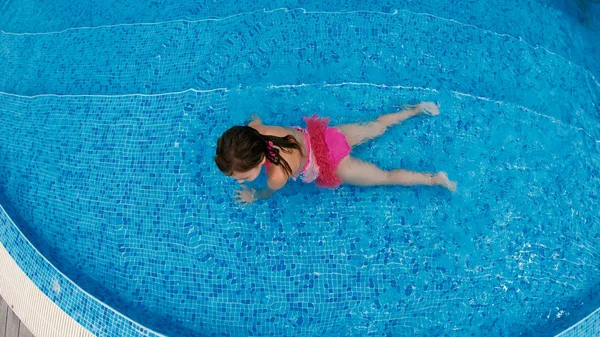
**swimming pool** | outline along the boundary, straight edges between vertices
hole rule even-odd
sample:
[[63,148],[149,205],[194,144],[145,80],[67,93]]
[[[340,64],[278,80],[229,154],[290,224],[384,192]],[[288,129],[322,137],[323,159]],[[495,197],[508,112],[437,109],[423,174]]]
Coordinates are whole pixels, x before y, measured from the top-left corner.
[[[386,1],[270,2],[93,2],[85,5],[59,1],[49,4],[4,2],[1,16],[0,59],[0,203],[8,213],[2,224],[2,242],[25,271],[67,311],[97,335],[136,335],[138,326],[106,324],[110,312],[90,317],[78,305],[93,306],[90,299],[71,298],[70,291],[55,295],[38,266],[21,257],[28,248],[8,217],[44,256],[85,291],[146,327],[171,336],[278,336],[449,335],[531,336],[556,334],[600,306],[599,249],[599,100],[597,22],[585,27],[560,2],[542,1],[518,4],[498,0],[467,4],[445,1],[395,3]],[[318,190],[315,186],[290,185],[274,199],[242,209],[232,203],[233,185],[212,164],[215,140],[225,129],[258,112],[268,124],[298,125],[306,114],[330,116],[335,124],[372,118],[398,104],[430,99],[441,104],[440,117],[412,119],[354,153],[387,168],[398,167],[426,171],[446,170],[460,185],[455,195],[431,188],[399,188]]]

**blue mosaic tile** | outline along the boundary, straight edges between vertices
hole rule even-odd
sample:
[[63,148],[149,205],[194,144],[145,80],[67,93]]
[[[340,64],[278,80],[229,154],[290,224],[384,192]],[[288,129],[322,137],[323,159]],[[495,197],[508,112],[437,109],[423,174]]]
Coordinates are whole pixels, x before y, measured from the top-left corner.
[[[205,89],[295,84],[315,84],[351,81],[406,85],[457,91],[498,100],[509,101],[539,111],[570,111],[589,108],[589,85],[597,87],[598,83],[584,67],[563,57],[561,52],[538,48],[510,35],[504,35],[428,15],[400,12],[393,15],[366,12],[335,14],[317,14],[296,10],[251,13],[234,20],[189,22],[171,22],[154,25],[109,27],[40,35],[0,35],[3,45],[14,46],[1,59],[5,76],[0,76],[0,91],[22,94],[122,94],[179,92],[190,88]],[[31,59],[32,49],[45,57],[37,59]],[[558,88],[550,95],[544,94],[547,87]],[[455,48],[445,48],[449,45],[459,46]],[[88,44],[95,48],[82,48]]]
[[595,311],[588,316],[586,318],[567,330],[556,336],[558,337],[577,337],[596,336],[600,335],[600,309]]
[[[598,236],[596,188],[578,188],[580,181],[566,177],[587,177],[598,169],[589,155],[598,153],[598,144],[588,132],[518,106],[446,92],[365,85],[322,86],[201,92],[154,96],[88,97],[40,97],[33,99],[2,95],[2,123],[12,135],[1,142],[3,203],[14,205],[24,233],[54,264],[88,292],[151,329],[176,336],[209,335],[275,335],[279,336],[342,335],[415,333],[433,335],[450,330],[459,335],[496,331],[498,336],[558,331],[575,320],[576,313],[593,299],[584,289],[593,289],[598,256],[592,242]],[[243,210],[232,203],[233,184],[213,168],[214,140],[230,125],[242,122],[251,108],[262,113],[266,122],[277,124],[299,124],[303,115],[317,113],[331,116],[334,123],[371,119],[394,103],[406,102],[416,98],[439,101],[443,114],[435,118],[415,118],[356,151],[355,155],[383,166],[429,171],[444,169],[461,184],[454,197],[436,189],[400,188],[319,190],[310,186],[291,185],[276,198]],[[99,320],[84,326],[99,333],[114,326]],[[77,302],[69,302],[62,308],[83,320]],[[51,292],[50,284],[40,284],[42,291]],[[561,305],[546,298],[563,298]],[[278,112],[295,110],[293,115]]]
[[389,15],[401,11],[424,14],[454,21],[464,26],[469,25],[523,39],[533,46],[542,46],[590,69],[598,75],[600,71],[595,56],[598,52],[597,35],[600,30],[600,7],[589,0],[577,1],[542,0],[516,3],[503,0],[490,0],[474,2],[454,1],[436,1],[432,0],[399,2],[378,0],[360,1],[328,0],[324,1],[292,0],[239,2],[230,0],[210,3],[188,2],[165,0],[148,2],[111,0],[113,1],[93,1],[83,4],[61,1],[25,6],[19,2],[6,3],[0,16],[1,29],[14,33],[59,31],[71,28],[109,25],[162,22],[175,20],[190,21],[232,17],[237,18],[242,13],[298,8],[310,12],[339,12],[356,11],[375,12]]
[[[64,311],[97,336],[144,336],[149,335],[147,329],[132,321],[99,302],[90,296],[59,272],[38,253],[19,231],[16,225],[4,210],[0,209],[0,241],[6,248],[22,269],[28,276],[49,298],[60,306]],[[163,336],[155,333],[151,336]]]

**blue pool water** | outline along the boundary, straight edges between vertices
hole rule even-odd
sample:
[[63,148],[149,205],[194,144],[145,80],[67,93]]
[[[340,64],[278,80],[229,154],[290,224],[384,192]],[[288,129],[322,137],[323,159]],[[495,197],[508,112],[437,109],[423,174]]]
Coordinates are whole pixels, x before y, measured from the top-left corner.
[[[599,183],[600,52],[598,4],[582,8],[561,1],[541,0],[518,4],[504,0],[462,3],[445,0],[412,2],[371,1],[185,2],[93,1],[89,3],[3,1],[0,8],[0,203],[34,246],[80,287],[123,314],[155,331],[173,336],[481,336],[544,336],[556,334],[600,306]],[[232,202],[234,183],[220,174],[212,162],[215,140],[224,130],[257,112],[268,124],[299,125],[304,115],[330,116],[334,124],[369,120],[401,103],[434,100],[441,105],[440,117],[411,119],[353,153],[387,168],[446,172],[460,184],[456,195],[432,188],[389,188],[320,190],[311,185],[291,184],[271,200],[242,209]],[[74,314],[87,329],[109,336],[100,317]],[[5,247],[15,243],[2,237]]]

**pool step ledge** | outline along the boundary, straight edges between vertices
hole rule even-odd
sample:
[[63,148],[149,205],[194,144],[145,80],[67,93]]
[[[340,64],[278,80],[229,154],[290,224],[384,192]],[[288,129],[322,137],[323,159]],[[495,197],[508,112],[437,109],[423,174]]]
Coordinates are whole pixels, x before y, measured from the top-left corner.
[[40,290],[35,285],[19,267],[9,254],[5,248],[0,242],[0,293],[10,307],[25,326],[37,337],[91,337],[94,335],[87,330],[68,315]]

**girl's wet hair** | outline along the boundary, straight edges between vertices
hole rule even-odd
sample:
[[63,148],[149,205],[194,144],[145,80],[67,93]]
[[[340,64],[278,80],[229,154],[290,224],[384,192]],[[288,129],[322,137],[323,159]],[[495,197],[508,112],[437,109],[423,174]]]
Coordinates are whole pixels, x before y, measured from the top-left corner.
[[302,149],[296,138],[291,135],[284,137],[280,137],[263,135],[253,128],[248,126],[235,126],[226,131],[218,140],[216,154],[214,158],[216,164],[223,173],[230,176],[237,172],[241,173],[249,171],[259,165],[264,158],[275,165],[281,166],[288,177],[292,176],[293,172],[286,160],[281,157],[280,151],[290,154],[293,150],[298,150],[302,155]]

